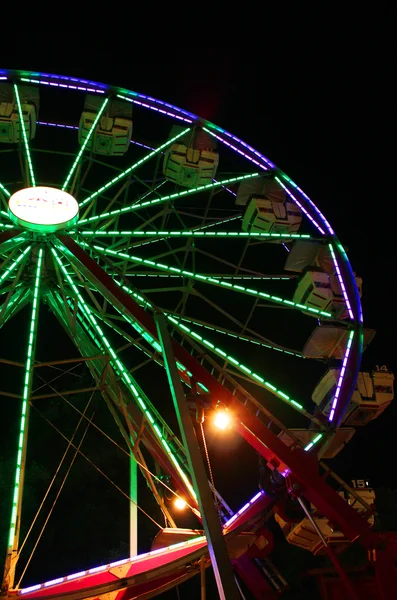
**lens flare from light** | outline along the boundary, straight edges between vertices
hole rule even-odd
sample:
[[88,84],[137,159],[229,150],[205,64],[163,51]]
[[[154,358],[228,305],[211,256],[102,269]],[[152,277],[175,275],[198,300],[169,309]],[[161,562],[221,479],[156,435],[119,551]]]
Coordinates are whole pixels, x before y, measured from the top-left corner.
[[229,413],[225,411],[221,410],[217,410],[213,422],[215,426],[219,429],[223,431],[227,429],[230,426],[231,422],[231,418]]
[[185,501],[181,498],[177,497],[174,501],[174,508],[176,508],[178,510],[183,510],[185,509],[187,505]]

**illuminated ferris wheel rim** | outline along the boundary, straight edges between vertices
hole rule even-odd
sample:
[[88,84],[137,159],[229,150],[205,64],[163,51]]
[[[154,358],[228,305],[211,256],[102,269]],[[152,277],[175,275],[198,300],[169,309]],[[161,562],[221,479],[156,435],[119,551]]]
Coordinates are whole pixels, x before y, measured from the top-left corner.
[[[213,123],[174,105],[134,91],[85,79],[33,71],[11,70],[0,70],[0,81],[20,82],[89,93],[104,97],[113,97],[172,118],[186,125],[200,124],[203,130],[265,172],[272,172],[279,184],[295,204],[299,207],[321,236],[327,238],[346,306],[349,314],[349,327],[350,331],[336,391],[336,401],[333,407],[330,420],[333,424],[340,425],[349,399],[352,394],[358,374],[363,346],[362,312],[360,298],[353,271],[347,256],[334,231],[326,218],[304,191],[273,163],[261,153],[239,138]],[[346,373],[350,373],[350,383],[345,387]],[[77,214],[65,227],[74,224],[78,218]],[[82,205],[98,194],[98,192],[84,200]],[[44,125],[59,125],[38,121]],[[337,400],[345,398],[344,405]],[[53,227],[53,231],[64,226]]]

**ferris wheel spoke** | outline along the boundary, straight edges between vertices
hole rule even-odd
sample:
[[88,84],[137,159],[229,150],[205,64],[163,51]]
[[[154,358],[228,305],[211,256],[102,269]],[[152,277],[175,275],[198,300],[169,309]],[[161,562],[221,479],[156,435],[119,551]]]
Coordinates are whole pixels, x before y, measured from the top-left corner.
[[17,104],[19,119],[25,151],[26,158],[30,180],[30,185],[35,188],[36,182],[31,157],[29,145],[22,108],[17,84],[14,84],[14,89],[15,97]]
[[[15,228],[15,224],[8,223],[4,223],[0,222],[0,230],[5,229],[11,229]],[[8,215],[5,214],[4,211],[0,211],[3,217],[7,217],[8,219]]]
[[309,240],[312,237],[308,234],[294,234],[272,233],[243,232],[219,231],[169,230],[154,230],[150,231],[144,230],[113,230],[109,231],[97,230],[83,230],[78,233],[85,237],[110,237],[119,236],[123,237],[127,236],[132,237],[144,237],[149,236],[153,238],[160,237],[164,239],[167,237],[172,238],[188,238],[192,237],[197,238],[222,238],[222,240],[240,238],[267,239],[265,240],[283,239],[287,240],[294,239],[305,239]]
[[[240,370],[244,375],[248,375],[251,382],[253,382],[262,387],[286,403],[291,407],[298,411],[307,418],[315,423],[319,424],[318,420],[305,410],[303,406],[291,398],[282,391],[278,389],[272,384],[261,376],[251,370],[232,356],[227,354],[224,350],[216,346],[181,323],[179,318],[176,319],[165,312],[168,319],[172,324],[187,333],[197,342],[198,341],[208,349],[224,360],[228,362],[234,367]],[[127,286],[123,286],[119,284],[128,293],[130,293]]]
[[[141,332],[140,339],[147,342],[151,348],[149,349],[138,340],[130,334],[126,332],[123,328],[114,321],[114,316],[110,317],[99,313],[95,315],[108,325],[122,337],[133,345],[137,349],[141,351],[149,360],[154,362],[161,367],[164,368],[164,364],[161,352],[161,348],[156,339],[151,336]],[[189,388],[191,388],[191,373],[177,360],[177,366],[182,384],[184,384]],[[207,393],[208,391],[206,387],[199,381],[197,383],[199,394]],[[132,322],[124,314],[120,313],[120,319],[131,325],[135,328]],[[156,412],[154,407],[152,404],[150,408],[152,414]],[[167,428],[167,425],[164,421],[163,427]]]
[[22,264],[23,266],[29,252],[32,246],[30,245],[25,247],[24,251],[16,258],[12,256],[7,259],[9,260],[4,261],[1,267],[5,266],[5,269],[0,276],[0,286],[14,271],[18,266]]
[[0,233],[0,255],[5,253],[14,251],[22,246],[26,244],[27,238],[25,234],[18,231],[14,229],[8,229],[4,232]]
[[[241,220],[241,215],[229,217],[221,220],[216,220],[215,222],[204,225],[197,226],[190,228],[185,228],[181,231],[189,231],[193,232],[210,228],[218,225],[222,225],[230,221]],[[135,248],[146,245],[152,245],[159,242],[164,241],[167,237],[155,237],[149,236],[151,239],[141,242],[134,242],[128,245],[125,249]],[[135,231],[140,231],[146,237],[146,232],[141,230],[139,227],[134,230],[134,236],[135,237],[139,237],[139,235],[135,233]],[[178,216],[186,214],[179,211],[177,211],[173,205],[172,208]],[[117,246],[115,243],[114,247],[112,244],[111,248],[113,249]],[[123,233],[122,229],[120,233]],[[188,237],[187,233],[185,237]]]
[[11,317],[15,315],[23,308],[24,308],[29,301],[31,293],[29,289],[21,289],[15,290],[14,282],[8,292],[5,300],[0,306],[0,329]]
[[68,281],[75,295],[79,302],[81,319],[82,324],[88,327],[88,331],[92,336],[94,333],[94,339],[98,339],[101,346],[109,353],[112,366],[134,398],[137,405],[149,421],[151,429],[163,448],[167,453],[177,469],[180,476],[191,498],[196,502],[196,496],[193,488],[189,480],[172,452],[159,427],[156,423],[148,408],[148,400],[145,395],[120,359],[102,330],[89,306],[85,301],[74,281],[65,268],[55,248],[52,248],[52,252],[61,270]]
[[70,180],[74,173],[90,140],[105,109],[109,101],[109,98],[105,98],[96,116],[78,153],[67,176],[63,185],[61,189],[64,191],[66,190]]
[[[120,314],[119,319],[123,320],[134,328],[147,343],[152,347],[154,352],[149,352],[139,343],[133,344],[140,350],[155,360],[159,364],[163,366],[162,358],[158,354],[161,350],[159,343],[151,334],[148,330],[143,327],[137,320],[132,318],[123,312],[115,304],[115,308]],[[134,290],[120,281],[114,280],[114,282],[131,296],[141,306],[145,308],[155,309],[154,305]],[[111,327],[115,330],[127,340],[131,342],[133,338],[127,334],[115,324],[114,319],[104,315],[102,310],[95,315],[100,319],[109,324],[111,323]],[[178,361],[177,366],[180,373],[181,379],[188,387],[191,387],[190,379],[191,375],[184,365]],[[198,381],[197,383],[200,393],[209,391],[202,382]],[[116,274],[122,277],[121,272]],[[83,287],[82,283],[78,284]]]
[[181,269],[139,257],[119,252],[113,251],[101,246],[95,245],[90,246],[99,252],[110,256],[115,255],[120,259],[124,259],[141,264],[147,265],[156,269],[172,273],[177,273],[198,281],[219,287],[228,288],[229,290],[264,299],[273,304],[280,305],[287,308],[298,310],[306,310],[315,315],[324,317],[333,318],[331,313],[310,307],[273,295],[254,289],[248,288],[210,277],[193,273],[189,271]]
[[[200,248],[196,247],[197,253],[216,261],[233,269],[234,273],[229,277],[232,279],[243,279],[242,275],[246,274],[246,275],[252,279],[256,277],[259,279],[264,279],[289,280],[294,279],[298,276],[294,275],[289,275],[284,273],[280,274],[274,274],[274,276],[267,274],[251,269],[246,268],[241,266],[242,260],[240,260],[238,264],[229,261],[219,256],[215,253],[210,253]],[[213,277],[213,275],[209,273],[208,277]],[[239,271],[245,272],[240,274]],[[215,274],[215,278],[217,277]]]
[[0,183],[0,198],[6,210],[5,211],[1,210],[0,211],[0,215],[9,219],[8,210],[8,206],[6,198],[10,198],[11,194],[1,182]]
[[[204,191],[208,191],[213,188],[220,187],[226,184],[233,183],[251,178],[255,178],[261,175],[259,174],[260,173],[251,173],[208,184],[199,186],[164,196],[151,200],[146,201],[135,205],[125,207],[111,211],[102,213],[79,221],[79,225],[90,223],[117,215],[134,212],[154,205],[168,202],[170,200],[175,200],[179,198],[198,193]],[[101,190],[97,192],[98,196],[102,190]]]
[[209,323],[197,320],[193,318],[183,315],[168,313],[164,311],[166,315],[174,318],[181,322],[185,322],[214,332],[219,333],[236,340],[243,341],[265,348],[277,351],[300,358],[305,358],[304,355],[292,349],[284,347],[269,340],[261,341],[256,338],[249,336],[240,334],[234,331]]
[[157,148],[135,163],[127,169],[114,178],[108,182],[103,186],[80,203],[80,209],[92,200],[97,197],[103,192],[112,186],[131,173],[136,169],[158,154],[163,150],[174,143],[177,139],[186,134],[190,130],[187,128]]
[[27,445],[27,439],[30,407],[29,400],[31,395],[37,333],[39,312],[39,305],[41,277],[44,249],[39,246],[36,261],[35,276],[33,286],[32,308],[26,354],[25,372],[22,395],[22,403],[17,458],[12,510],[7,548],[7,554],[5,570],[5,580],[8,586],[12,587],[14,581],[16,564],[18,557],[18,550],[22,501]]
[[302,405],[294,400],[260,375],[254,372],[234,357],[228,354],[222,349],[215,345],[207,339],[197,333],[173,317],[168,316],[168,320],[176,327],[189,335],[199,342],[212,352],[230,364],[236,369],[243,372],[244,375],[248,375],[250,380],[269,391],[274,395],[311,420],[313,419],[312,415],[306,411]]

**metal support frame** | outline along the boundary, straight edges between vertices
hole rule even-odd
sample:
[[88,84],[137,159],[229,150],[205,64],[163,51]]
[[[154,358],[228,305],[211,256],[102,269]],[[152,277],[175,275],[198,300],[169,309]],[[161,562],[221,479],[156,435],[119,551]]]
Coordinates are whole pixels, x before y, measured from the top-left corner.
[[207,539],[208,547],[220,599],[231,600],[239,600],[239,596],[221,527],[215,507],[194,429],[190,413],[178,372],[165,316],[157,312],[155,319],[159,338],[162,348],[165,366],[180,430],[188,460],[191,474]]
[[302,500],[298,495],[297,499],[303,511],[317,533],[323,544],[330,559],[339,575],[348,594],[348,598],[352,600],[359,600],[356,593],[340,562],[333,551],[330,545],[326,541],[321,531]]
[[[220,400],[234,412],[237,432],[270,463],[282,473],[287,474],[292,473],[301,486],[302,494],[324,515],[339,526],[342,532],[352,541],[358,538],[367,548],[376,540],[376,534],[372,532],[367,522],[336,493],[319,475],[316,458],[307,454],[300,448],[290,449],[262,423],[218,381],[184,348],[172,340],[172,346],[176,359],[192,372],[195,378],[204,384],[211,393],[214,401]],[[69,236],[58,234],[61,252],[66,252],[69,258],[114,306],[119,307],[122,312],[138,320],[152,335],[156,337],[156,328],[152,317],[118,286],[108,274]]]

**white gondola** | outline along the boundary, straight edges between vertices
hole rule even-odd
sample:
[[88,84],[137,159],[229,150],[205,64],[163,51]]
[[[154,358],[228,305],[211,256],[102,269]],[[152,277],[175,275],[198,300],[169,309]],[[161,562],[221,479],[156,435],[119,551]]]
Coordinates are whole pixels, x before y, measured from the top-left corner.
[[[383,367],[370,373],[364,372],[360,372],[357,379],[357,383],[343,421],[344,425],[353,426],[358,426],[363,425],[376,418],[384,411],[394,398],[394,374],[388,371],[386,367]],[[339,377],[340,369],[329,369],[316,387],[312,395],[312,399],[326,416],[329,415]]]
[[293,301],[302,305],[331,313],[336,319],[343,319],[348,317],[348,314],[344,298],[337,277],[328,274],[320,270],[316,270],[308,269],[301,278],[296,289],[293,297]]
[[[337,326],[333,324],[327,325],[322,324],[316,327],[309,337],[302,350],[302,354],[306,357],[316,359],[328,358],[343,359],[350,331],[345,328]],[[374,329],[364,329],[363,350],[365,350],[371,342],[376,334]]]
[[[215,150],[215,146],[214,139],[205,132],[199,130],[179,139],[177,143],[172,144],[165,154],[163,165],[163,173],[166,178],[182,186],[189,187],[194,187],[211,183],[216,174],[219,161],[219,155]],[[179,127],[174,127],[171,132],[170,137],[173,138],[180,129]]]
[[[132,134],[133,127],[132,116],[132,107],[126,102],[111,100],[108,104],[105,110],[87,144],[86,148],[96,154],[111,156],[123,155],[128,150]],[[79,122],[78,140],[81,145],[85,142],[98,113],[104,98],[88,95],[85,102],[84,109]]]
[[236,205],[247,206],[252,198],[256,197],[259,198],[266,199],[266,198],[275,202],[284,202],[286,199],[286,191],[278,184],[276,180],[268,176],[265,175],[261,177],[244,180],[241,182],[238,188],[235,203]]
[[286,270],[300,273],[311,266],[319,269],[331,275],[335,274],[335,266],[327,244],[320,244],[312,241],[300,240],[296,240],[293,245],[287,257],[285,265]]
[[[310,519],[306,517],[297,523],[285,520],[279,514],[275,513],[275,519],[285,535],[287,541],[291,544],[297,546],[310,552],[315,555],[322,555],[326,553],[326,549]],[[345,550],[350,544],[350,540],[348,540],[342,532],[338,531],[328,519],[318,514],[311,504],[310,509],[311,516],[314,522],[320,531],[327,544],[332,544],[337,553]],[[345,491],[339,493],[351,506],[365,518],[371,527],[374,523],[374,517],[373,510],[374,506],[375,494],[372,489],[355,489],[356,497]],[[360,500],[363,500],[370,508],[369,510],[365,505],[361,504]]]
[[302,215],[298,206],[291,202],[285,201],[277,201],[261,197],[252,197],[246,209],[243,217],[242,226],[243,231],[255,233],[294,233],[299,230],[302,219]]
[[[8,84],[4,84],[0,86],[0,142],[14,144],[19,143],[22,139],[22,133],[17,102],[13,88]],[[18,89],[27,141],[33,139],[36,133],[36,122],[38,117],[39,103],[39,94],[36,88],[25,86],[19,86]]]
[[[296,289],[293,297],[293,301],[299,304],[303,304],[309,308],[313,308],[331,313],[335,319],[346,319],[349,315],[338,277],[335,275],[331,275],[319,269],[308,268],[301,278]],[[358,285],[358,290],[361,296],[362,280],[356,277],[356,281]]]

